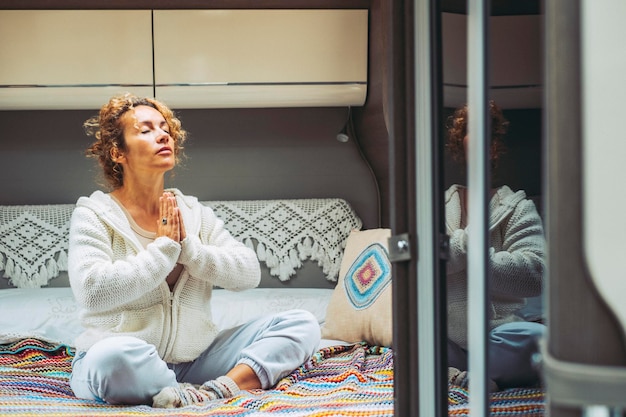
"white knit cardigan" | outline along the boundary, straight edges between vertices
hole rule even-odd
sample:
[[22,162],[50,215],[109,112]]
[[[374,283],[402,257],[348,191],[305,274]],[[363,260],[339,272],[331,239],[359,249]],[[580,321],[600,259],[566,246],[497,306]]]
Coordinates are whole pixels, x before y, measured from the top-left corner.
[[[540,295],[542,289],[543,275],[545,264],[544,251],[545,243],[542,221],[533,202],[527,199],[524,191],[513,192],[509,187],[504,186],[496,190],[490,202],[489,230],[490,234],[490,313],[489,328],[492,329],[504,323],[522,320],[513,313],[525,304],[525,298]],[[458,185],[453,185],[446,191],[445,198],[446,224],[447,232],[450,237],[450,256],[447,267],[448,337],[463,348],[467,348],[467,304],[468,300],[467,281],[467,227],[462,227],[466,222],[462,201],[465,187]]]
[[[186,229],[187,237],[181,244],[166,237],[158,237],[144,249],[133,232],[126,216],[108,194],[96,190],[90,197],[81,197],[72,215],[69,236],[68,271],[72,290],[81,309],[80,318],[85,331],[74,341],[78,351],[85,351],[97,341],[110,336],[128,335],[137,337],[155,346],[161,358],[170,363],[188,362],[195,359],[210,345],[218,331],[211,317],[210,300],[214,284],[233,291],[256,287],[260,280],[260,266],[255,254],[252,250],[232,237],[210,208],[203,205],[194,197],[186,196],[173,188]],[[171,293],[165,278],[177,263],[183,264],[183,270]]]

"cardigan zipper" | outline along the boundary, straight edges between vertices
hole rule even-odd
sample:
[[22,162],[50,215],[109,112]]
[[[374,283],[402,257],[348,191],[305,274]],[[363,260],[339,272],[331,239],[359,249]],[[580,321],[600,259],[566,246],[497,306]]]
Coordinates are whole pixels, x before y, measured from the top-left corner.
[[174,311],[174,293],[169,291],[167,292],[169,293],[168,300],[168,311],[166,311],[167,319],[167,324],[164,329],[166,333],[167,337],[165,347],[165,351],[163,356],[164,360],[168,361],[167,358],[171,355],[171,351],[175,340],[174,333],[175,322]]

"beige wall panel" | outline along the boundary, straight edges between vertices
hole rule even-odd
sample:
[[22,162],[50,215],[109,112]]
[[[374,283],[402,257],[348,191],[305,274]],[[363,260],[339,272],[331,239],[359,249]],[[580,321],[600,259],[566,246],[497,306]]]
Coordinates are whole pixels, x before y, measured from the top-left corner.
[[626,252],[626,224],[623,220],[626,195],[621,191],[624,175],[624,159],[626,155],[626,141],[620,131],[623,114],[622,108],[626,94],[625,76],[626,72],[626,56],[622,42],[626,34],[623,18],[626,14],[626,3],[606,0],[584,0],[581,7],[582,49],[583,122],[583,182],[584,246],[588,271],[599,293],[615,314],[622,327],[623,335],[626,335],[626,305],[623,298],[626,293],[623,257]]

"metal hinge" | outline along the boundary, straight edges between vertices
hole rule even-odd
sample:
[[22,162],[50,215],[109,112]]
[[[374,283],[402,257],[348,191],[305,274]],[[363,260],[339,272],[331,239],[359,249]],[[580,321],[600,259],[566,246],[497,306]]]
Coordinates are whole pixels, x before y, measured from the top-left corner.
[[389,252],[389,260],[392,262],[407,261],[411,259],[411,250],[409,236],[407,232],[403,234],[391,236],[388,240]]

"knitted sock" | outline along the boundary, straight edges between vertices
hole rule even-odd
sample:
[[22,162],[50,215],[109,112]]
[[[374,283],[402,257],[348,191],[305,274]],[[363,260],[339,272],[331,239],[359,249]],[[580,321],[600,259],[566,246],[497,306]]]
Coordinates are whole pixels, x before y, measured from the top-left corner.
[[230,377],[226,376],[221,376],[214,380],[206,382],[199,388],[203,390],[215,392],[218,396],[218,398],[229,398],[233,397],[238,394],[240,390],[238,386]]
[[[459,369],[452,367],[448,367],[448,384],[455,385],[467,389],[469,385],[469,376],[467,371],[460,371]],[[494,380],[488,379],[488,387],[490,392],[495,392],[499,391],[499,387],[497,385]]]
[[239,388],[231,378],[226,376],[219,376],[216,380],[208,381],[200,386],[196,386],[186,383],[179,384],[178,387],[166,387],[158,394],[153,399],[153,408],[178,408],[214,400],[233,397],[239,393]]
[[448,380],[449,384],[463,387],[467,389],[468,381],[467,371],[461,371],[454,367],[448,367]]

